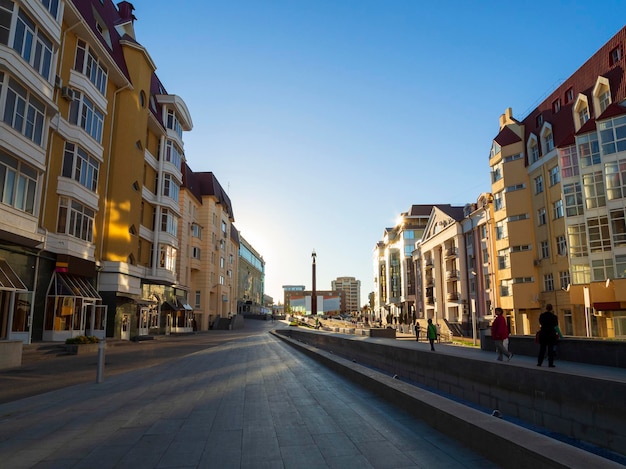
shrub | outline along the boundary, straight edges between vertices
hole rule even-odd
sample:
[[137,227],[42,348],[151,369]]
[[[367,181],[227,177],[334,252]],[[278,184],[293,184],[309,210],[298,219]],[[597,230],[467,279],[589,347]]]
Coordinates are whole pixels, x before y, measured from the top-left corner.
[[97,337],[93,336],[87,336],[81,335],[83,336],[79,336],[72,338],[68,338],[65,343],[68,344],[86,344],[99,343],[100,340]]

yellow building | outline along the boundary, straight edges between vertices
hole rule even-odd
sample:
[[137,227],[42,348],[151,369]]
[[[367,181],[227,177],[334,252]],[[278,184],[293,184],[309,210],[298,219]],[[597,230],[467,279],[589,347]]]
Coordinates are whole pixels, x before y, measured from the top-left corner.
[[523,120],[516,120],[508,108],[500,119],[500,131],[494,140],[490,157],[498,265],[494,272],[498,287],[498,301],[512,319],[516,334],[532,334],[539,328],[538,315],[551,303],[558,316],[561,329],[565,335],[596,337],[626,337],[626,180],[623,169],[626,165],[626,144],[623,136],[626,129],[626,85],[624,81],[624,49],[626,42],[626,28],[620,31],[603,46],[578,70],[556,89]]

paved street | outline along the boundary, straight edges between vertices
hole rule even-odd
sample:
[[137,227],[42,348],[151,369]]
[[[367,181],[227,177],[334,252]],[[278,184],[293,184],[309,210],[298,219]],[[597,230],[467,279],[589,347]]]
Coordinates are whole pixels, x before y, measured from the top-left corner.
[[[194,353],[171,358],[154,365],[106,376],[103,383],[95,385],[95,369],[91,381],[0,405],[0,459],[3,467],[80,468],[149,468],[153,467],[208,468],[324,468],[495,467],[486,460],[344,379],[267,333],[273,323],[247,321],[245,332],[226,331],[220,344],[201,347]],[[81,357],[58,357],[50,362]],[[115,362],[115,354],[108,354],[107,361]]]

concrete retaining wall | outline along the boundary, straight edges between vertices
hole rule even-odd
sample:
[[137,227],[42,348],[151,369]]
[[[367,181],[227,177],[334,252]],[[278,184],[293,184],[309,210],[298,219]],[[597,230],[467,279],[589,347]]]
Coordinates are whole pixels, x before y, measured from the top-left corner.
[[22,351],[23,341],[19,340],[4,340],[0,342],[0,370],[12,368],[21,366],[22,362]]
[[302,330],[288,329],[278,332],[305,343],[373,367],[438,391],[489,409],[498,409],[504,414],[567,436],[593,444],[626,455],[626,418],[624,412],[624,397],[626,393],[626,383],[613,382],[562,373],[553,373],[540,369],[511,366],[505,366],[501,363],[477,360],[373,342]]

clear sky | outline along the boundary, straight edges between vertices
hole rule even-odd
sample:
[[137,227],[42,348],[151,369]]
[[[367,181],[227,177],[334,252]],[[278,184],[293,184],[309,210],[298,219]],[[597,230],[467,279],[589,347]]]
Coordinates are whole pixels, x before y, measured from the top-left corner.
[[488,157],[492,139],[498,134],[498,117],[510,106],[516,118],[522,119],[561,82],[566,79],[624,25],[624,1],[543,1],[509,2],[496,1],[346,0],[267,1],[259,0],[134,0],[136,40],[145,46],[158,67],[156,71],[169,93],[181,96],[191,113],[195,128],[184,135],[186,160],[193,171],[212,171],[232,199],[236,227],[266,261],[265,293],[282,303],[284,284],[311,286],[311,251],[317,252],[317,290],[330,289],[333,278],[352,275],[361,281],[362,305],[374,287],[373,250],[387,228],[413,204],[447,203],[457,205],[475,202],[480,193],[490,191]]

